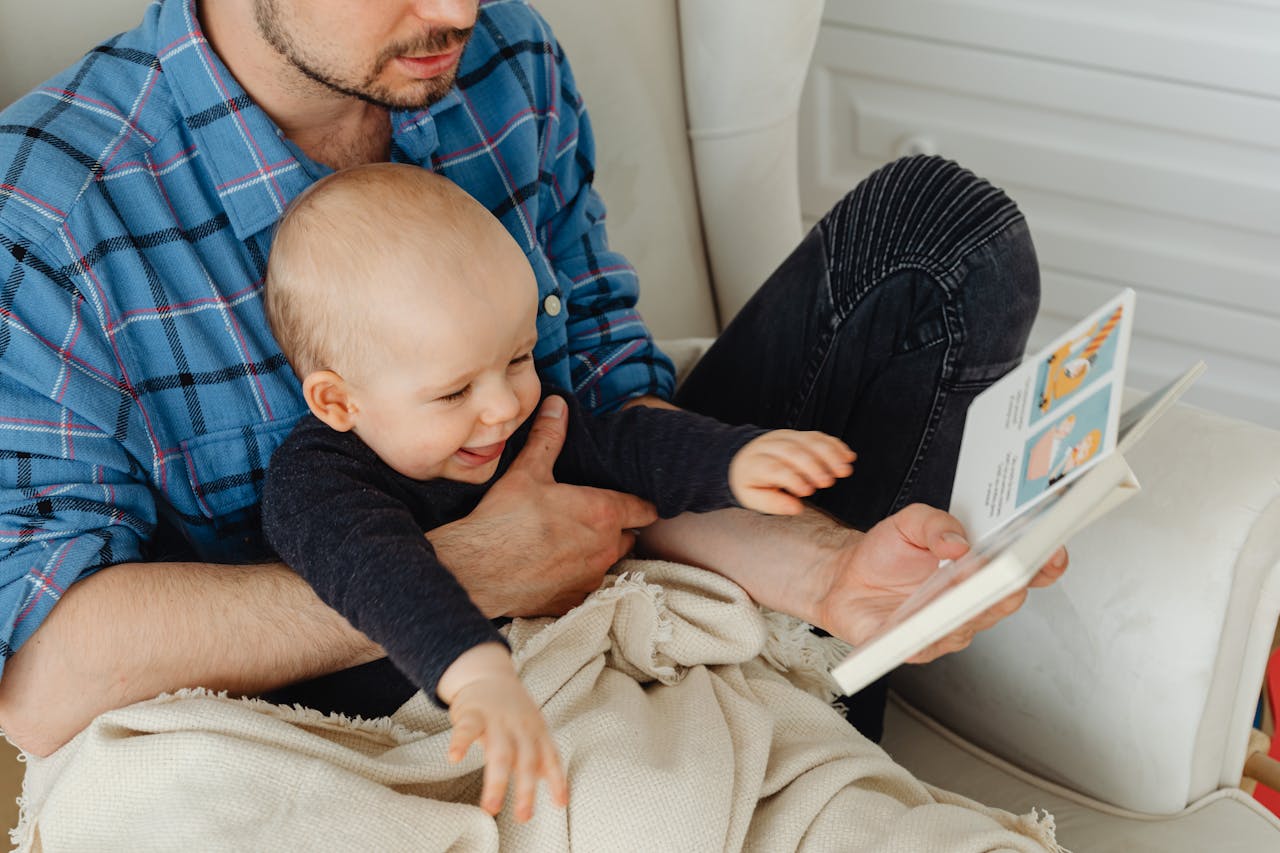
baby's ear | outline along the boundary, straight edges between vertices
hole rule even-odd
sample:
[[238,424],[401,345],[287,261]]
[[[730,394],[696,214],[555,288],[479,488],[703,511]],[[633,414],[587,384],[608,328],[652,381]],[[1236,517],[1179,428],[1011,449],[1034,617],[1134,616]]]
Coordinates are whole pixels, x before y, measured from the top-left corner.
[[354,427],[356,410],[345,381],[339,374],[330,370],[320,370],[310,373],[303,381],[303,395],[310,411],[319,419],[333,429],[342,432],[349,431]]

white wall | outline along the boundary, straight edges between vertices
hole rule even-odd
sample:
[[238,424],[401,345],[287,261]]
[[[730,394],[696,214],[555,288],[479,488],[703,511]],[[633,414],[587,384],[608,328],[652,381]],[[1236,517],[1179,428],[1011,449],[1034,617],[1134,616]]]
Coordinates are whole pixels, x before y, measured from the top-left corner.
[[920,147],[954,158],[1008,190],[1026,212],[1043,263],[1044,299],[1032,346],[1057,334],[1124,285],[1138,290],[1130,378],[1138,388],[1156,388],[1201,357],[1210,369],[1188,396],[1190,402],[1280,428],[1280,0],[829,0],[803,108],[801,152],[802,198],[807,217],[817,217],[855,181],[892,157]]

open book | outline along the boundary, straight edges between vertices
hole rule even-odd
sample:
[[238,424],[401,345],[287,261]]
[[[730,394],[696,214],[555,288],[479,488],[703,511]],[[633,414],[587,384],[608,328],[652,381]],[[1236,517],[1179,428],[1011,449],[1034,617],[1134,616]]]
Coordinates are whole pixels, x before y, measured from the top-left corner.
[[843,691],[856,692],[1031,581],[1044,561],[1076,532],[1135,493],[1139,487],[1124,455],[1204,370],[1203,361],[1127,410],[1120,411],[1133,318],[1134,292],[1127,289],[975,398],[967,413],[950,510],[964,525],[974,547],[960,559],[947,561],[866,640],[831,671]]

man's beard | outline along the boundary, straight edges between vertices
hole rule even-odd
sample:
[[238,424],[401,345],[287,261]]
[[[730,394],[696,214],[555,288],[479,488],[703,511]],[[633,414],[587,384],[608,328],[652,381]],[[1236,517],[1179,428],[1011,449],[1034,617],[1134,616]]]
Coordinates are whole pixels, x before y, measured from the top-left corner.
[[398,56],[426,53],[443,53],[465,45],[475,28],[432,30],[421,38],[387,47],[379,54],[365,79],[355,83],[343,79],[335,69],[304,58],[296,41],[283,23],[276,0],[256,0],[255,16],[261,35],[280,55],[305,77],[335,92],[390,110],[413,110],[426,108],[444,97],[453,86],[456,78],[456,68],[430,79],[419,81],[419,86],[412,91],[397,95],[376,81],[385,67]]

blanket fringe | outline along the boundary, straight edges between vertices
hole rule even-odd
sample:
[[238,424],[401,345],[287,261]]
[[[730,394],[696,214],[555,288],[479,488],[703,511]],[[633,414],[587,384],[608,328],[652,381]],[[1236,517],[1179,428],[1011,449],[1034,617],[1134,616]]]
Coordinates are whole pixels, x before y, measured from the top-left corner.
[[1019,832],[1037,841],[1053,853],[1071,853],[1059,844],[1056,838],[1056,822],[1054,816],[1046,810],[1034,806],[1030,813],[1016,816]]
[[201,687],[194,687],[161,694],[148,702],[162,704],[193,698],[207,698],[242,705],[254,711],[300,727],[311,728],[343,729],[376,736],[399,745],[412,742],[434,733],[411,728],[395,721],[390,717],[366,718],[357,715],[351,716],[336,712],[324,712],[298,704],[286,705],[277,704],[258,697],[230,696],[227,691],[216,691]]
[[[35,828],[25,791],[25,772],[24,775],[23,791],[16,799],[19,814],[17,824],[8,830],[12,851],[30,850],[34,845],[34,839]],[[18,751],[18,762],[25,764],[27,760],[26,752]],[[6,734],[6,739],[11,743]]]
[[761,654],[765,661],[784,675],[797,687],[829,704],[841,694],[838,686],[829,671],[845,657],[852,647],[834,636],[820,637],[813,632],[810,625],[795,617],[761,607],[768,631],[766,642]]

